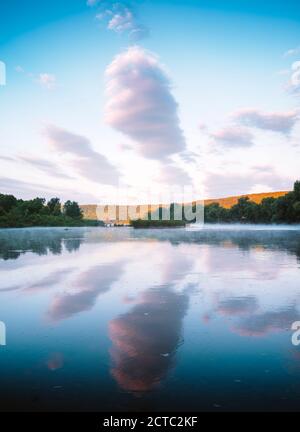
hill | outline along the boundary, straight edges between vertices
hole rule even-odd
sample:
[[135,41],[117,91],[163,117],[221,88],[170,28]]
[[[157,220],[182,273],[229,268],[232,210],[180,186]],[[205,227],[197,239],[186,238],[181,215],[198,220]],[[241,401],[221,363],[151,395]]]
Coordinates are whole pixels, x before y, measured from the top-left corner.
[[[249,197],[251,201],[253,201],[258,204],[265,198],[273,197],[276,198],[287,194],[287,191],[280,191],[276,192],[258,193],[253,194],[249,194],[236,196],[232,196],[223,198],[209,199],[205,200],[205,206],[214,203],[219,203],[222,207],[226,208],[230,208],[238,202],[239,198],[244,197]],[[94,203],[89,205],[80,205],[84,215],[84,219],[96,220],[97,218],[96,209],[97,207]],[[140,215],[141,217],[148,212],[148,207],[148,205],[140,206]],[[123,218],[118,219],[120,223],[128,223],[128,220],[124,220]],[[126,211],[126,206],[120,206],[121,212]],[[158,208],[158,204],[151,207],[154,211]]]
[[205,200],[205,205],[208,205],[214,203],[219,203],[221,207],[227,208],[231,208],[233,205],[237,204],[238,200],[242,197],[249,197],[251,201],[256,202],[254,203],[260,204],[263,199],[272,197],[275,198],[286,195],[289,191],[280,191],[276,192],[258,193],[252,194],[248,194],[236,196],[232,196],[224,198],[212,199]]

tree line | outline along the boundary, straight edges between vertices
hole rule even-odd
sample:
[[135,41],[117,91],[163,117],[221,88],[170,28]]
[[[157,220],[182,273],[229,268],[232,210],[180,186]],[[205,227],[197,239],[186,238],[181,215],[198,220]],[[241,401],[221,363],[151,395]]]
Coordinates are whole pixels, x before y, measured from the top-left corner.
[[48,202],[43,198],[36,198],[29,200],[18,199],[12,195],[0,194],[0,226],[5,228],[14,227],[48,226],[73,226],[92,225],[94,221],[87,221],[83,219],[83,214],[77,202],[68,200],[63,204],[61,203],[59,198],[51,198]]
[[[293,190],[285,195],[277,198],[271,197],[263,199],[259,204],[252,201],[247,196],[239,198],[238,202],[230,208],[224,208],[218,203],[212,203],[204,207],[204,219],[206,223],[241,223],[264,224],[293,224],[300,223],[300,181],[296,181]],[[178,211],[174,211],[177,204],[172,203],[170,206],[170,216],[168,220],[163,220],[163,211],[161,207],[153,213],[149,212],[145,219],[139,219],[135,221],[131,221],[131,225],[136,228],[173,227],[179,226],[184,226],[188,223],[192,223],[196,221],[186,220],[183,206],[179,205],[181,211],[180,216],[180,220],[176,220],[176,213],[178,216]],[[196,204],[192,203],[192,209],[195,214]]]
[[271,197],[263,199],[259,204],[252,201],[247,197],[243,197],[239,198],[238,203],[227,209],[221,206],[217,203],[213,203],[205,207],[205,222],[210,223],[232,223],[275,224],[293,224],[300,223],[300,181],[296,181],[294,184],[294,190],[280,197],[276,198]]
[[[83,213],[77,202],[68,200],[63,205],[58,198],[51,198],[48,202],[43,198],[35,198],[31,200],[26,200],[18,199],[12,195],[0,194],[0,227],[4,228],[15,227],[48,226],[89,226],[104,225],[102,221],[87,220],[83,219]],[[223,207],[218,203],[213,203],[204,207],[204,217],[206,223],[232,223],[293,224],[300,223],[300,181],[296,181],[293,190],[285,195],[277,198],[270,197],[262,200],[259,204],[252,201],[247,197],[243,197],[239,198],[238,203],[227,209]],[[181,220],[176,220],[175,204],[171,204],[170,209],[170,217],[167,221],[163,220],[161,207],[158,210],[158,220],[151,220],[151,213],[148,214],[148,218],[135,221],[131,221],[131,225],[137,228],[164,227],[168,227],[183,226],[192,221],[184,219],[184,212]]]

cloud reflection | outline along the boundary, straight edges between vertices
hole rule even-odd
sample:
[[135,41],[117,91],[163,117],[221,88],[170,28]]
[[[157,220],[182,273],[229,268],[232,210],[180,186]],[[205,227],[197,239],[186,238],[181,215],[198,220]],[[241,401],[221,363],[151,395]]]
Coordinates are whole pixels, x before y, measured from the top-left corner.
[[49,318],[54,321],[57,321],[68,318],[78,313],[89,310],[93,307],[96,302],[98,296],[108,291],[113,283],[119,278],[121,266],[120,262],[112,264],[95,266],[79,275],[73,285],[78,291],[74,293],[65,293],[56,295],[53,300],[48,313]]
[[268,333],[274,331],[281,331],[290,330],[291,323],[299,319],[299,313],[295,306],[291,306],[287,308],[283,308],[279,310],[271,311],[250,315],[242,319],[234,326],[234,330],[238,332],[241,336],[263,336]]
[[149,289],[141,295],[136,306],[129,312],[111,321],[109,325],[109,332],[113,345],[111,349],[111,358],[112,362],[111,373],[120,387],[129,392],[146,392],[155,388],[167,374],[173,363],[175,354],[181,341],[182,322],[188,307],[188,295],[184,293],[178,293],[167,287],[155,289]]
[[252,313],[256,310],[258,306],[256,298],[252,296],[246,297],[234,297],[226,299],[221,300],[218,305],[217,309],[221,314],[230,316],[235,315],[239,315]]

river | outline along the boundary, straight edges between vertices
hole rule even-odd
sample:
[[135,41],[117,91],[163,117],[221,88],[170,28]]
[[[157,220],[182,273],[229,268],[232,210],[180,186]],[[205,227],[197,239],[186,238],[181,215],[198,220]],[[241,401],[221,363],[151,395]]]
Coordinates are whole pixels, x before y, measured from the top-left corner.
[[167,411],[300,410],[300,348],[292,343],[292,323],[300,320],[300,227],[228,226],[136,230],[129,228],[45,228],[0,230],[0,320],[6,330],[6,345],[0,345],[0,411],[140,411]]

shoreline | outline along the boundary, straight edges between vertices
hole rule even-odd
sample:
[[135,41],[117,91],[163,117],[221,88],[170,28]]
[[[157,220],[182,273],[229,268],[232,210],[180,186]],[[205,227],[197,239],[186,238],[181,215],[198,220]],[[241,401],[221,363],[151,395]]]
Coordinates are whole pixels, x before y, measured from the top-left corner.
[[185,229],[189,231],[212,230],[231,230],[231,229],[243,231],[276,230],[285,231],[300,230],[300,224],[256,224],[224,223],[205,223],[200,225],[192,224],[187,224],[183,226],[176,225],[172,226],[147,226],[149,227],[141,226],[136,227],[125,225],[124,226],[118,225],[109,227],[101,225],[93,225],[89,224],[85,225],[55,226],[44,225],[30,226],[0,227],[0,231],[14,230],[47,229],[54,229],[67,230],[82,228],[90,228],[113,229],[119,228],[123,229],[146,230],[153,229],[157,230],[176,229]]

